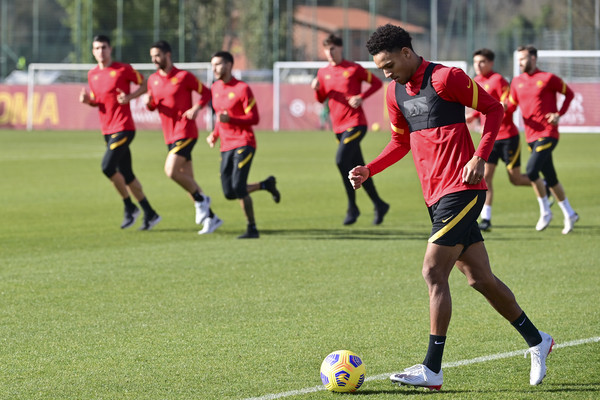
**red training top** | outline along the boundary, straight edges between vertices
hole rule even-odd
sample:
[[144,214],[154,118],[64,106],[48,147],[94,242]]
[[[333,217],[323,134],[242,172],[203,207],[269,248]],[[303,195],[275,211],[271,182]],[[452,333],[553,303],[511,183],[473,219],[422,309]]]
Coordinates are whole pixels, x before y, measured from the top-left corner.
[[[431,74],[432,85],[438,95],[445,100],[459,103],[479,111],[486,115],[481,141],[476,151],[465,122],[410,132],[407,122],[398,106],[395,95],[396,82],[392,82],[387,88],[386,99],[392,129],[390,142],[374,160],[366,166],[373,176],[400,160],[412,149],[413,157],[427,207],[433,205],[443,196],[455,192],[467,190],[487,190],[484,180],[477,184],[471,185],[463,182],[462,177],[463,167],[476,155],[486,160],[491,152],[503,115],[503,108],[499,102],[492,97],[460,69],[437,65]],[[416,95],[420,90],[425,69],[430,63],[424,60],[405,87],[407,93],[412,96]]]
[[122,90],[125,94],[130,94],[130,83],[140,85],[143,81],[143,76],[130,65],[113,61],[110,65],[101,69],[98,65],[88,72],[88,83],[90,87],[90,92],[91,104],[98,107],[102,133],[108,135],[117,132],[135,130],[135,126],[131,111],[129,104],[119,104],[117,100],[118,89]]
[[173,67],[166,76],[161,75],[158,71],[152,74],[148,80],[148,93],[151,97],[151,102],[148,106],[148,110],[158,109],[165,141],[166,144],[171,144],[182,139],[196,139],[198,136],[198,129],[195,120],[190,120],[183,116],[184,112],[192,108],[192,93],[196,90],[201,96],[199,103],[202,108],[206,104],[211,100],[210,90],[205,86],[190,72]]
[[566,113],[571,102],[574,97],[574,93],[557,75],[537,69],[531,74],[523,73],[514,78],[511,84],[511,89],[508,104],[508,110],[514,111],[517,105],[520,107],[524,122],[526,138],[526,142],[530,143],[544,137],[559,138],[558,126],[550,124],[547,120],[546,114],[557,112],[557,93],[563,94],[565,98],[559,112],[560,117]]
[[259,114],[254,96],[249,86],[244,82],[232,77],[230,81],[225,83],[221,80],[215,81],[211,87],[213,108],[217,114],[227,111],[231,122],[225,123],[217,121],[215,126],[214,137],[221,137],[220,147],[220,151],[223,152],[244,146],[250,146],[256,149],[256,141],[252,126],[258,124],[259,120]]
[[[350,128],[368,124],[362,107],[354,108],[347,103],[350,96],[360,95],[363,100],[367,98],[381,88],[382,84],[381,80],[357,63],[344,60],[337,65],[330,65],[319,70],[317,75],[320,85],[319,90],[315,91],[316,99],[322,103],[329,97],[329,106],[333,129],[335,133],[340,133]],[[361,87],[363,81],[370,83],[370,87],[363,93],[361,93]]]
[[[507,80],[499,73],[492,71],[487,75],[478,75],[474,77],[474,80],[488,93],[494,98],[504,104],[508,98],[510,90],[510,86]],[[513,121],[513,115],[514,111],[505,111],[496,140],[501,140],[510,138],[514,136],[518,136],[519,132],[517,127]],[[479,117],[483,125],[486,117],[476,110],[472,116]]]

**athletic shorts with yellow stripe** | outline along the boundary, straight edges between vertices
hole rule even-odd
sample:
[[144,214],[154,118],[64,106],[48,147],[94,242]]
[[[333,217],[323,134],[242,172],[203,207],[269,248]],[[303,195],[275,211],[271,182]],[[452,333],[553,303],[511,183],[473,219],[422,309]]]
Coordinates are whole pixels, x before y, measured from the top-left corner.
[[553,160],[552,153],[558,142],[557,138],[543,137],[535,141],[528,143],[531,154],[527,164],[526,173],[529,178],[532,182],[536,181],[540,176],[540,171],[544,178],[548,187],[553,187],[558,183],[558,179],[555,168],[553,164]]
[[188,139],[181,139],[167,145],[168,149],[168,154],[175,154],[186,158],[189,162],[192,158],[191,153],[198,139],[186,138]]
[[486,191],[480,190],[467,190],[448,194],[444,196],[436,203],[428,208],[432,224],[432,228],[431,235],[428,241],[439,245],[450,246],[454,246],[461,243],[465,249],[472,244],[483,240],[480,230],[477,223],[477,219],[482,209],[486,195]]
[[486,163],[497,165],[499,159],[502,159],[506,166],[509,170],[520,166],[520,138],[518,134],[509,138],[495,141],[492,151]]
[[247,186],[247,181],[249,174],[250,168],[256,149],[250,146],[243,146],[232,150],[226,151],[221,153],[221,180],[223,192],[227,199],[242,199],[248,195]]

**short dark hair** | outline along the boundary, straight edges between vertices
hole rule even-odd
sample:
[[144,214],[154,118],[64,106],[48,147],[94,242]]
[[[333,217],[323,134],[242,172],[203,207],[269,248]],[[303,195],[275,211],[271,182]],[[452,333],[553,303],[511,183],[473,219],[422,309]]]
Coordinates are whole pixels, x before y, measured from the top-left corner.
[[477,50],[473,53],[473,57],[477,56],[479,55],[484,57],[488,60],[493,62],[495,58],[495,53],[491,50],[487,48],[482,48]]
[[537,48],[532,45],[522,45],[517,48],[517,51],[527,51],[529,55],[534,56],[537,58]]
[[110,38],[109,37],[105,35],[100,34],[95,36],[94,37],[92,41],[92,42],[96,42],[105,43],[109,45],[107,46],[111,46]]
[[366,47],[371,55],[375,55],[383,51],[392,52],[406,47],[412,50],[412,39],[409,33],[403,28],[389,24],[378,27],[366,43]]
[[217,51],[212,55],[211,59],[217,57],[221,58],[227,62],[231,63],[232,65],[234,62],[234,58],[232,54],[230,52],[226,51]]
[[159,40],[152,44],[151,48],[156,48],[160,50],[164,53],[172,53],[172,50],[170,44],[164,40]]
[[323,40],[322,45],[324,46],[328,46],[333,45],[343,47],[343,42],[342,38],[332,33],[327,37]]

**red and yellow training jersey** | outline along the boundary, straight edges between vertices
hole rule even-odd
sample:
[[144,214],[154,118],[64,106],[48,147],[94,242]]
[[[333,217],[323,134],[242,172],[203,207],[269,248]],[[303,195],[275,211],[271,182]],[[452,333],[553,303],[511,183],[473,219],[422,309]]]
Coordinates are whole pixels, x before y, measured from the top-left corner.
[[[507,101],[510,93],[510,86],[507,80],[499,73],[492,71],[487,75],[478,75],[474,77],[474,80],[488,93],[495,99],[499,101],[503,104]],[[507,139],[514,136],[518,136],[519,132],[517,127],[513,121],[513,111],[505,111],[496,140],[500,140]],[[474,115],[480,117],[482,125],[484,124],[485,116],[479,112],[477,110]]]
[[210,100],[210,90],[205,86],[190,72],[173,67],[167,75],[161,75],[158,71],[152,74],[148,80],[148,93],[152,100],[148,107],[151,110],[157,109],[159,113],[164,137],[166,144],[171,144],[182,139],[196,139],[198,136],[198,129],[195,120],[189,120],[183,114],[192,107],[192,93],[197,92],[201,95],[200,104],[202,106],[206,105]]
[[250,146],[256,149],[256,141],[252,126],[259,122],[259,114],[255,98],[249,86],[244,82],[232,77],[229,82],[225,83],[221,80],[216,81],[211,87],[212,97],[212,104],[214,111],[218,114],[225,111],[229,114],[230,121],[226,123],[217,121],[215,128],[215,137],[220,137],[220,151],[223,152],[244,146]]
[[[367,165],[372,176],[400,160],[411,150],[427,207],[433,205],[442,197],[450,193],[467,190],[486,190],[485,181],[472,185],[463,182],[462,178],[463,168],[475,155],[487,160],[493,146],[503,115],[503,106],[461,70],[438,65],[434,69],[431,76],[431,83],[437,95],[446,101],[455,102],[479,111],[487,116],[479,146],[475,149],[467,126],[464,122],[410,132],[408,124],[398,105],[395,93],[397,83],[393,82],[389,85],[386,94],[386,99],[391,125],[391,140],[378,157]],[[404,88],[409,96],[416,96],[420,91],[425,69],[430,63],[424,60]]]
[[[362,107],[354,108],[348,104],[348,100],[351,96],[360,95],[364,100],[381,88],[382,84],[381,80],[357,63],[344,60],[338,65],[330,65],[319,70],[317,75],[320,85],[319,90],[315,91],[316,97],[319,102],[324,102],[328,97],[330,113],[333,129],[335,133],[340,133],[350,128],[362,125],[367,125],[367,121]],[[366,82],[371,85],[365,92],[361,94],[362,82]]]
[[[557,75],[537,69],[531,74],[523,73],[514,78],[511,84],[511,88],[508,106],[509,110],[514,111],[517,105],[519,106],[522,114],[525,128],[526,140],[529,143],[537,140],[543,137],[559,138],[558,126],[548,123],[546,115],[549,113],[558,113],[562,116],[566,113],[571,102],[574,97],[574,93]],[[563,94],[565,98],[560,110],[558,112],[557,102],[557,93]]]
[[104,68],[97,66],[88,72],[88,82],[90,89],[90,96],[92,104],[98,106],[100,120],[102,133],[105,135],[123,131],[135,130],[135,126],[131,111],[129,104],[119,104],[117,100],[118,89],[122,91],[126,94],[130,94],[130,87],[131,83],[139,85],[143,82],[143,78],[141,74],[134,69],[131,65],[125,63],[113,62],[108,66]]

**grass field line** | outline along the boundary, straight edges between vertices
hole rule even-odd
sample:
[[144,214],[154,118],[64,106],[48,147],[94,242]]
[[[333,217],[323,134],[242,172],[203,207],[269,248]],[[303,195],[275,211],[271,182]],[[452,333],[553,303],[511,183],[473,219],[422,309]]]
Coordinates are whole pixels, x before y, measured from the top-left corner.
[[[442,364],[442,368],[450,368],[485,362],[495,360],[513,357],[519,355],[523,355],[527,349],[523,349],[509,352],[500,353],[447,363]],[[311,387],[281,393],[269,394],[258,397],[247,398],[243,400],[271,400],[326,390],[323,385]],[[555,344],[554,349],[576,346],[591,343],[600,342],[600,337],[591,337],[584,339],[580,339],[562,343]],[[368,377],[364,381],[371,381],[388,379],[392,373],[386,373]]]

